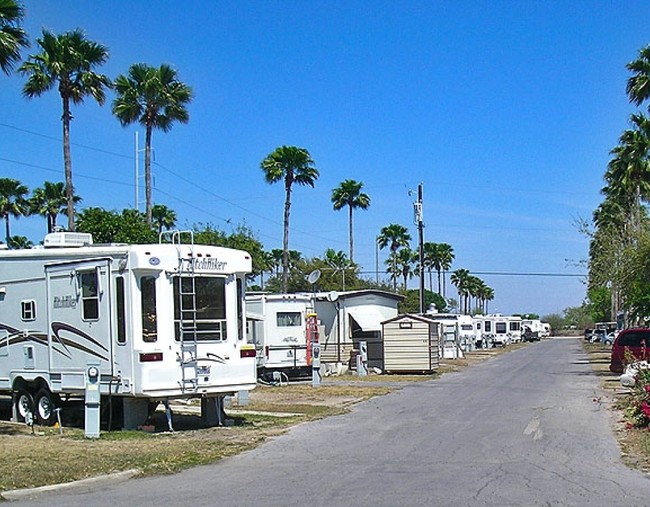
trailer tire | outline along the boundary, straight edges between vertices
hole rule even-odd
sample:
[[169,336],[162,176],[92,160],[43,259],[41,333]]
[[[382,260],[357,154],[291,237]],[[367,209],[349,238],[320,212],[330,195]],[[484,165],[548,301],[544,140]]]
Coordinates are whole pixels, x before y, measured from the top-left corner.
[[35,405],[36,419],[39,424],[45,426],[52,426],[57,421],[56,412],[57,405],[54,397],[48,388],[42,388],[37,392]]
[[15,405],[17,417],[19,422],[28,422],[28,412],[33,423],[34,411],[34,401],[32,396],[30,392],[23,388],[19,388],[16,395],[15,400]]

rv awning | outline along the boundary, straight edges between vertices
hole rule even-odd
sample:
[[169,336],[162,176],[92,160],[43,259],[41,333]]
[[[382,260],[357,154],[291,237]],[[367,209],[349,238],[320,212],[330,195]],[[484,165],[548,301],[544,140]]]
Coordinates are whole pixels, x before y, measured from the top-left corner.
[[381,322],[387,319],[378,311],[371,308],[356,308],[354,309],[348,309],[348,313],[356,322],[364,332],[377,332],[381,331]]

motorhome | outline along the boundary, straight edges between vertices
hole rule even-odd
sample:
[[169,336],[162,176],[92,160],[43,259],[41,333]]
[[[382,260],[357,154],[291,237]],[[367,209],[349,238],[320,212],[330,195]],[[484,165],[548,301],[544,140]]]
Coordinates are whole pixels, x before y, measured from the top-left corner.
[[544,335],[545,329],[542,323],[539,319],[523,319],[522,322],[522,328],[523,332],[524,340],[529,341],[536,341],[541,339]]
[[251,256],[244,251],[194,244],[191,234],[173,233],[167,243],[139,245],[116,244],[93,245],[91,234],[55,233],[47,235],[41,248],[0,251],[0,392],[13,394],[15,415],[20,419],[35,418],[37,423],[50,424],[55,421],[55,410],[65,399],[84,396],[87,366],[91,364],[99,368],[99,392],[121,406],[124,426],[133,427],[143,423],[152,402],[199,397],[207,413],[212,399],[256,387],[255,349],[244,341],[244,309],[245,275],[251,271]]
[[257,351],[257,365],[258,375],[263,378],[271,377],[274,372],[284,373],[289,377],[305,376],[311,373],[307,347],[307,315],[313,311],[313,299],[311,295],[305,294],[284,294],[252,293],[246,295],[246,313],[248,321],[249,337],[249,342],[254,343]]
[[499,346],[505,346],[521,339],[521,320],[519,317],[507,316],[500,314],[489,314],[476,318],[476,323],[481,335],[480,343],[476,344],[480,348],[487,348]]

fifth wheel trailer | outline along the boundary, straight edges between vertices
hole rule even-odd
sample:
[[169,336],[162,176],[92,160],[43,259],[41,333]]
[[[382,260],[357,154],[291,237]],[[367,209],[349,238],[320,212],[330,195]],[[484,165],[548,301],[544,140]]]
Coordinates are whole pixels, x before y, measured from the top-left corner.
[[[68,398],[83,397],[86,367],[91,361],[100,367],[100,394],[123,406],[124,427],[133,427],[143,423],[151,403],[176,398],[201,398],[204,415],[211,414],[217,398],[256,387],[255,349],[244,341],[244,307],[245,275],[251,271],[251,259],[248,253],[237,250],[194,244],[191,235],[172,234],[170,243],[138,245],[93,245],[91,235],[75,233],[57,233],[46,236],[42,248],[0,251],[0,393],[12,393],[16,416],[22,420],[34,414],[37,423],[49,424],[55,421],[55,408]],[[186,245],[180,239],[190,237]]]

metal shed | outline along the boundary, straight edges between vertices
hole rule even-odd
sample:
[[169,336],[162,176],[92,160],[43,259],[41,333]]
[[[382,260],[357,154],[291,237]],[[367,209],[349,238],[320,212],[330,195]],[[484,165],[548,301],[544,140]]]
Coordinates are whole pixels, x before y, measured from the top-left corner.
[[426,317],[412,314],[401,314],[394,318],[382,322],[383,333],[384,369],[387,373],[404,373],[408,372],[429,373],[437,370],[439,365],[439,353],[440,323]]

